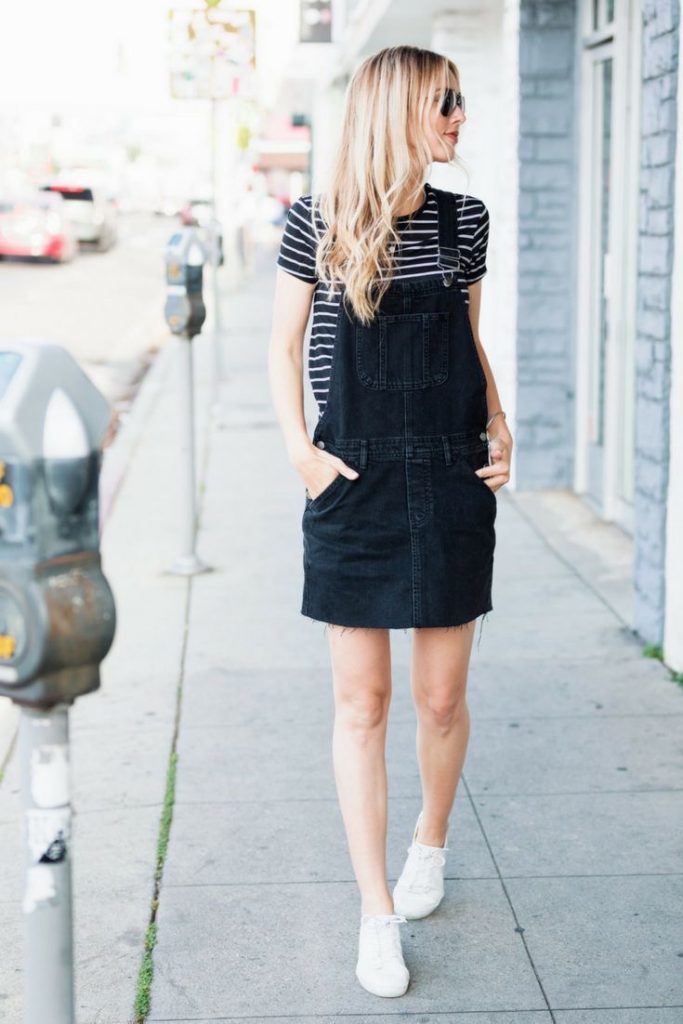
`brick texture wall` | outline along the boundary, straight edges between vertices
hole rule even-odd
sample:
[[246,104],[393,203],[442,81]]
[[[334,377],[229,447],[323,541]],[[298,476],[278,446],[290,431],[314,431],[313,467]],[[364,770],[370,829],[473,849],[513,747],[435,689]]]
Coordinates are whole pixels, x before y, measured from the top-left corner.
[[517,484],[520,488],[569,487],[572,483],[574,439],[574,321],[576,221],[575,60],[576,9],[574,0],[520,0],[520,46],[519,233],[517,349],[518,353],[516,442]]
[[669,422],[671,367],[671,306],[673,247],[673,213],[675,174],[677,79],[679,44],[680,6],[678,0],[643,0],[642,96],[637,318],[636,331],[635,432],[635,628],[650,643],[662,642],[664,611],[666,494],[668,484]]

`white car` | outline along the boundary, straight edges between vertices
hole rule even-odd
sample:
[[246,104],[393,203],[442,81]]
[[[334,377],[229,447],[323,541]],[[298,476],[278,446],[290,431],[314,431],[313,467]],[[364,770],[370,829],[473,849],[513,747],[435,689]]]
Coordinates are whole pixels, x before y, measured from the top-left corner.
[[42,190],[61,194],[64,200],[64,206],[77,238],[80,243],[94,244],[99,252],[104,252],[111,248],[117,240],[117,213],[115,204],[106,192],[98,187],[80,181],[60,179],[49,182],[41,186]]

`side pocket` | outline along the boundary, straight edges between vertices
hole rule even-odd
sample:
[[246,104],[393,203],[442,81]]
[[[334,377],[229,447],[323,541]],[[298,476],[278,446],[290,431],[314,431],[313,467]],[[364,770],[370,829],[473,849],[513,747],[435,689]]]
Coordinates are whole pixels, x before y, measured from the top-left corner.
[[468,472],[479,487],[484,489],[492,501],[497,505],[497,496],[495,491],[493,491],[486,481],[479,476],[476,471],[484,466],[488,465],[488,449],[486,443],[484,445],[468,452],[457,452],[458,461],[463,464]]
[[328,497],[334,493],[342,481],[347,478],[340,471],[334,479],[314,498],[311,497],[306,489],[306,508],[311,510],[318,511],[325,502]]

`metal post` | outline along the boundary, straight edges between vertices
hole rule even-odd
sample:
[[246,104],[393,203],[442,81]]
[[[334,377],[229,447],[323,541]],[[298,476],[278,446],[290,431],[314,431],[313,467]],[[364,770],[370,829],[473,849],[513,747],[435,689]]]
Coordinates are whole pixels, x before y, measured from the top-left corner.
[[200,560],[195,552],[196,518],[195,433],[193,363],[192,341],[189,336],[176,336],[177,353],[176,358],[178,399],[179,397],[178,420],[180,428],[180,455],[179,464],[181,475],[181,504],[183,512],[182,541],[181,554],[172,564],[167,572],[182,575],[190,575],[210,571],[210,567]]
[[26,870],[23,906],[25,927],[24,1024],[74,1024],[72,885],[70,851],[71,821],[68,706],[60,703],[47,711],[21,707],[19,722],[19,748]]
[[218,237],[219,227],[217,212],[218,175],[217,170],[217,98],[212,95],[211,100],[210,138],[211,148],[211,226],[210,230],[211,242],[212,283],[213,301],[213,330],[212,334],[214,369],[213,384],[214,400],[216,396],[218,382],[223,379],[222,337],[222,324],[218,269],[219,265]]

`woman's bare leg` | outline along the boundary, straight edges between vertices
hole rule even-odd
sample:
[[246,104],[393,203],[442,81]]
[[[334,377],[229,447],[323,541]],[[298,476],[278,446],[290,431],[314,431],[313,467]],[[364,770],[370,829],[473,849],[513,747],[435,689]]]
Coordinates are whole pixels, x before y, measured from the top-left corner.
[[411,685],[418,721],[416,742],[422,789],[423,811],[418,841],[431,846],[443,846],[448,828],[448,821],[465,759],[470,729],[470,719],[466,696],[466,685],[476,619],[462,627],[444,628],[415,628],[411,659]]
[[351,859],[361,896],[361,913],[372,914],[393,913],[393,900],[386,881],[387,781],[385,757],[385,742],[391,695],[391,660],[389,630],[383,629],[328,625],[335,703],[335,717],[333,737],[333,756],[337,791]]

